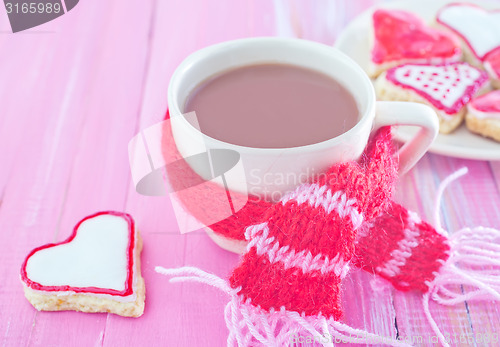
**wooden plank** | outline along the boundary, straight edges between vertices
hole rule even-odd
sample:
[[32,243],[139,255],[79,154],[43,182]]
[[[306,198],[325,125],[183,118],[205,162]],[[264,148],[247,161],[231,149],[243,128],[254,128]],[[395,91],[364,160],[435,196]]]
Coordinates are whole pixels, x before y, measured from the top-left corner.
[[493,178],[494,179],[496,183],[497,193],[500,194],[500,161],[490,161],[489,163]]
[[[61,52],[61,59],[67,60],[62,66],[53,60],[50,48],[60,47],[65,41],[54,36],[38,37],[25,35],[20,41],[10,41],[6,47],[10,46],[18,52],[10,57],[15,60],[17,56],[22,61],[25,55],[26,65],[18,64],[17,75],[6,81],[13,86],[9,92],[2,93],[2,99],[17,106],[7,108],[2,129],[2,148],[9,148],[6,157],[8,168],[2,172],[3,197],[0,219],[0,227],[5,231],[3,241],[0,246],[4,292],[10,299],[2,302],[0,325],[3,343],[9,345],[26,345],[37,341],[36,335],[39,330],[38,315],[23,297],[22,290],[18,275],[23,258],[31,248],[53,240],[52,236],[57,227],[60,213],[64,200],[64,186],[68,179],[70,171],[69,167],[58,165],[59,160],[71,162],[71,140],[78,137],[78,130],[69,117],[64,117],[60,108],[61,97],[65,92],[69,78],[68,68],[74,57],[74,52],[66,51]],[[50,79],[54,82],[51,88],[53,94],[45,95],[46,81]],[[24,91],[19,81],[27,81]],[[43,65],[44,71],[39,71]],[[76,116],[76,121],[82,119]],[[61,142],[67,146],[60,146]]]
[[[364,271],[357,269],[352,269],[343,282],[343,303],[345,312],[345,316],[342,322],[354,328],[378,335],[382,338],[389,339],[394,339],[398,336],[395,324],[396,318],[396,312],[393,306],[393,294],[394,290],[388,282]],[[384,340],[380,339],[372,342],[379,342]]]
[[[4,232],[3,241],[0,245],[0,256],[3,293],[10,299],[2,301],[0,309],[0,328],[3,345],[27,345],[39,341],[37,336],[40,326],[39,316],[24,298],[18,275],[21,264],[27,252],[34,247],[53,240],[52,236],[57,227],[64,200],[65,185],[70,175],[70,167],[59,163],[71,162],[72,150],[77,144],[73,141],[78,138],[78,125],[83,119],[83,114],[71,116],[71,102],[81,94],[79,86],[70,86],[74,79],[75,60],[82,59],[85,51],[67,50],[73,40],[70,29],[68,36],[58,36],[50,33],[37,35],[4,35],[3,49],[12,53],[5,55],[1,69],[5,70],[3,88],[0,96],[5,107],[2,113],[1,148],[8,150],[2,152],[2,165],[6,166],[1,170],[2,202],[0,213],[0,227]],[[84,47],[94,38],[90,35],[77,43]],[[68,21],[59,21],[60,30],[66,30]],[[84,17],[74,16],[75,23],[80,24]],[[46,93],[47,81],[51,81],[51,93]],[[92,330],[95,325],[89,324],[87,329]],[[87,81],[81,80],[83,86]]]
[[[2,116],[1,147],[9,149],[4,158],[9,170],[1,170],[0,182],[3,188],[3,203],[0,212],[0,225],[3,230],[11,230],[0,246],[5,291],[11,299],[2,303],[0,325],[3,345],[26,345],[33,344],[56,345],[92,345],[98,341],[106,323],[106,314],[87,315],[72,312],[56,313],[37,313],[23,297],[18,273],[22,260],[29,250],[44,243],[65,239],[84,211],[102,208],[92,200],[114,201],[114,205],[107,208],[124,208],[128,175],[122,175],[128,164],[126,145],[134,130],[141,93],[140,83],[144,74],[145,54],[128,54],[133,47],[142,53],[141,44],[147,45],[147,19],[139,21],[146,30],[131,24],[132,33],[125,31],[125,24],[130,24],[140,13],[149,15],[147,6],[137,1],[135,12],[129,3],[127,8],[118,2],[94,3],[80,5],[68,15],[50,24],[53,32],[41,34],[10,35],[3,48],[12,53],[4,59],[7,79],[1,97],[6,106]],[[113,150],[122,151],[122,167],[113,172],[114,156]],[[92,175],[105,166],[107,181]],[[85,157],[85,149],[93,155],[94,162],[86,156],[85,163],[78,165],[80,156]],[[130,9],[127,21],[117,7]],[[130,124],[123,126],[126,110],[131,114]],[[76,186],[87,188],[73,196],[71,188]],[[121,134],[123,141],[118,141],[114,134]],[[110,162],[107,167],[95,159]],[[119,37],[126,44],[118,45],[116,41]],[[129,128],[129,132],[122,132],[120,127]],[[114,123],[108,124],[107,119],[113,119]],[[82,170],[80,175],[75,174],[75,170]],[[118,191],[126,191],[117,197]],[[116,180],[116,175],[125,179]]]
[[[129,141],[137,129],[137,120],[142,100],[144,80],[147,68],[148,51],[150,46],[149,34],[153,2],[133,1],[124,6],[123,2],[115,1],[108,5],[105,30],[101,34],[93,53],[99,57],[98,64],[86,73],[92,73],[92,83],[87,91],[88,104],[83,99],[80,105],[84,105],[85,120],[72,169],[72,176],[67,188],[65,208],[61,218],[61,231],[57,238],[64,238],[77,220],[89,214],[101,210],[124,210],[130,182],[127,147]],[[94,342],[115,344],[113,340],[109,340],[107,327],[111,319],[122,319],[126,322],[122,330],[116,331],[119,335],[132,333],[137,325],[135,319],[118,318],[103,314],[95,315],[84,315],[70,312],[66,318],[70,327],[86,326],[89,321],[100,320],[99,329],[85,334]],[[58,341],[71,341],[72,329],[59,335],[55,342],[44,332],[43,340],[50,344]],[[47,322],[47,330],[57,329],[58,320],[52,319]]]
[[[168,197],[142,197],[130,187],[126,209],[136,217],[144,239],[145,248],[142,258],[144,275],[147,285],[147,304],[144,316],[131,324],[129,320],[109,316],[103,345],[140,345],[146,343],[153,344],[159,341],[166,345],[175,344],[187,346],[224,345],[228,334],[223,315],[224,307],[230,298],[214,289],[200,284],[169,284],[167,278],[154,272],[154,266],[177,267],[185,265],[195,266],[223,277],[227,276],[238,260],[238,256],[221,250],[201,230],[180,236]],[[191,52],[217,42],[258,34],[271,34],[269,26],[263,25],[267,11],[259,11],[270,6],[269,2],[254,2],[237,3],[228,1],[217,6],[207,2],[187,1],[159,1],[155,10],[155,23],[152,33],[152,48],[143,102],[137,131],[161,121],[167,108],[166,96],[170,77],[177,65]],[[127,330],[134,333],[123,334]]]

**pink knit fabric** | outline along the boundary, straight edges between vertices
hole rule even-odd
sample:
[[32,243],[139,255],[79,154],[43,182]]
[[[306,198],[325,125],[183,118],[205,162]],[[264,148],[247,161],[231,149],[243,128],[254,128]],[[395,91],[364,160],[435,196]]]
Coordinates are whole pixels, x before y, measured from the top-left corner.
[[387,210],[377,217],[373,223],[364,226],[367,230],[360,235],[356,248],[356,256],[353,260],[353,265],[378,275],[390,281],[395,288],[402,291],[417,290],[424,293],[429,290],[429,285],[434,279],[444,263],[449,257],[450,248],[448,238],[438,232],[429,224],[421,220],[416,213],[409,211],[401,205],[392,202]]
[[[267,345],[282,345],[292,332],[305,330],[312,334],[331,334],[353,343],[346,334],[368,337],[372,334],[347,327],[338,322],[342,315],[340,300],[342,278],[347,274],[350,264],[380,276],[391,282],[395,288],[403,291],[414,290],[423,293],[423,309],[432,327],[443,345],[449,345],[429,312],[429,300],[433,299],[441,304],[452,305],[469,300],[500,300],[500,230],[481,227],[460,230],[449,236],[441,229],[439,221],[435,221],[436,228],[423,221],[414,213],[391,201],[392,184],[397,175],[389,129],[382,129],[370,142],[360,161],[334,165],[326,174],[317,179],[302,185],[274,205],[251,196],[243,209],[222,221],[209,226],[214,232],[229,239],[248,241],[247,250],[240,265],[234,270],[228,284],[223,280],[194,268],[168,269],[158,268],[158,272],[168,275],[194,275],[173,280],[193,280],[216,286],[233,297],[226,307],[226,321],[229,330],[228,345],[251,346],[257,342]],[[212,197],[224,190],[218,185],[205,183],[201,188],[179,197],[189,211],[201,221],[215,209],[220,207]],[[200,178],[183,160],[167,173],[174,183],[182,185],[190,181],[199,182]],[[163,139],[163,153],[167,162],[182,159],[176,150],[166,121]],[[438,191],[438,202],[446,185],[467,171],[461,170],[445,180]],[[397,341],[384,341],[391,345],[403,345]],[[362,343],[367,341],[356,337],[355,342]]]
[[249,243],[241,264],[234,271],[230,279],[231,288],[240,288],[238,293],[245,300],[251,299],[252,304],[266,310],[279,310],[282,306],[287,310],[312,315],[321,315],[338,320],[342,314],[340,303],[340,282],[349,269],[349,263],[354,255],[355,243],[358,228],[365,222],[369,222],[383,211],[389,201],[396,176],[396,162],[393,158],[391,148],[390,129],[383,129],[376,136],[366,154],[369,161],[341,163],[335,165],[324,175],[317,180],[300,186],[266,211],[262,223],[247,227],[245,235]]

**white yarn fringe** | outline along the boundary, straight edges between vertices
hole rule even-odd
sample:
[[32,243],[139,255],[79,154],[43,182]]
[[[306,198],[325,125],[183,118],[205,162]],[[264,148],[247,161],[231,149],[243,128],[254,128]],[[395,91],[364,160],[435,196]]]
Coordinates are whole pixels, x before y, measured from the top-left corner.
[[185,267],[173,269],[168,269],[158,266],[154,270],[161,274],[169,276],[177,276],[170,279],[170,282],[198,282],[213,286],[228,294],[231,298],[224,311],[225,321],[229,331],[227,342],[227,347],[241,347],[254,346],[259,343],[265,346],[296,346],[303,345],[297,340],[301,337],[306,338],[304,333],[308,333],[310,338],[315,342],[324,346],[333,347],[335,342],[345,342],[361,344],[382,344],[401,347],[410,345],[391,338],[379,336],[368,332],[350,327],[342,323],[320,316],[307,316],[282,308],[278,311],[274,310],[266,311],[251,304],[250,300],[243,301],[237,294],[241,288],[232,289],[226,281],[214,275],[193,267]]
[[449,346],[448,342],[440,330],[430,312],[429,307],[430,299],[444,305],[454,305],[468,301],[479,300],[489,300],[500,301],[500,230],[485,227],[465,228],[449,235],[441,226],[439,215],[439,208],[444,191],[450,183],[467,173],[467,168],[462,168],[446,178],[439,186],[435,207],[435,226],[437,231],[448,236],[450,243],[450,256],[432,282],[428,283],[429,291],[423,295],[424,312],[430,324],[443,346]]

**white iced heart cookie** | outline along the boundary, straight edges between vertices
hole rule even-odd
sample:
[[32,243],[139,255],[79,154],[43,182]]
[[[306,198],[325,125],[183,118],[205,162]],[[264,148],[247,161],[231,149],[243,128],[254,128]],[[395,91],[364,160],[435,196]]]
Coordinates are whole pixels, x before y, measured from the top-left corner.
[[479,88],[480,84],[484,81],[484,73],[477,69],[467,64],[454,64],[437,66],[425,65],[414,65],[408,64],[389,70],[386,77],[392,82],[406,88],[413,90],[431,103],[439,110],[444,111],[445,114],[452,115],[459,111]]
[[142,241],[130,215],[124,213],[107,211],[109,212],[100,212],[85,218],[76,225],[72,234],[67,240],[60,243],[44,245],[35,249],[26,257],[21,270],[21,278],[25,288],[25,295],[32,305],[39,310],[76,310],[86,312],[107,312],[136,317],[143,313],[145,294],[144,282],[140,272],[140,254],[142,247]]
[[444,7],[437,13],[437,22],[446,27],[461,37],[468,47],[473,55],[476,61],[483,61],[486,56],[496,48],[500,46],[500,10],[487,11],[480,7],[473,4],[459,3],[454,3]]
[[376,80],[376,91],[379,99],[384,100],[414,101],[428,104],[435,109],[440,121],[440,132],[449,133],[461,124],[465,115],[465,106],[473,96],[488,85],[488,78],[486,73],[466,63],[454,63],[450,64],[433,65],[423,64],[404,64],[390,69]]

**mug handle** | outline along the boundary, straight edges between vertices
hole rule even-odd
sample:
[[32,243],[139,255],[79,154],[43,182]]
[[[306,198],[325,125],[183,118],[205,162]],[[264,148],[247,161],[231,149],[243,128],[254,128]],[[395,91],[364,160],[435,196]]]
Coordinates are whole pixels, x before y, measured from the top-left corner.
[[422,104],[411,102],[381,101],[377,101],[376,106],[376,114],[374,126],[374,131],[384,126],[395,125],[402,125],[417,126],[421,128],[417,134],[409,141],[403,145],[395,155],[399,155],[399,173],[403,174],[410,170],[426,152],[438,134],[439,128],[438,118],[434,110],[430,107]]

